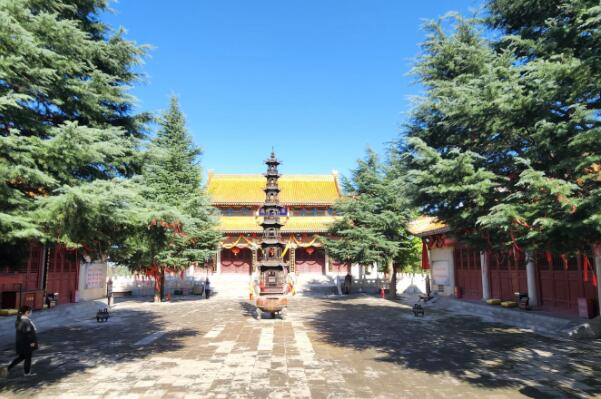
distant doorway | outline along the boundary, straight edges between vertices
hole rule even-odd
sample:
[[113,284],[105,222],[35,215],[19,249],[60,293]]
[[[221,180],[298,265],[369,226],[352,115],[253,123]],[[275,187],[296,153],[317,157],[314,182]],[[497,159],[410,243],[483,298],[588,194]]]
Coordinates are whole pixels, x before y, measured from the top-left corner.
[[221,273],[230,274],[251,274],[252,256],[252,251],[247,248],[235,248],[240,251],[236,253],[230,249],[224,249],[221,253]]
[[299,274],[307,273],[316,274],[325,274],[325,251],[320,248],[308,247],[310,248],[297,248],[295,255],[295,271]]

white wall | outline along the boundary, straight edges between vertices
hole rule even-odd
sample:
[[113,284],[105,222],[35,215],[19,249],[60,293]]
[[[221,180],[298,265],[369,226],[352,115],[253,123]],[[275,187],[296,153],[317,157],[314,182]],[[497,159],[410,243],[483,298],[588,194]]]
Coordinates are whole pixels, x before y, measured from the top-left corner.
[[[183,278],[181,273],[167,273],[165,277],[165,292],[173,295],[174,290],[182,290],[187,294],[191,292],[194,286],[201,284],[207,276],[206,270],[202,268],[195,268],[191,266],[184,271]],[[133,296],[152,296],[154,293],[154,278],[138,275],[131,275],[127,276],[112,276],[113,286],[113,292],[117,293],[122,292],[131,291]],[[213,277],[210,273],[208,277]]]
[[78,288],[79,300],[91,300],[103,298],[106,296],[107,267],[107,262],[93,261],[95,262],[86,263],[82,262],[80,263]]
[[[397,274],[397,295],[408,294],[420,294],[426,292],[426,278],[427,274],[411,273],[398,273]],[[384,273],[380,272],[374,272],[361,277],[357,276],[353,278],[353,291],[356,292],[377,293],[382,288],[389,289],[389,280],[384,278]],[[344,276],[338,276],[337,278],[341,281],[343,280]]]
[[[431,267],[430,271],[432,280],[431,283],[432,292],[436,292],[440,295],[445,295],[450,296],[454,294],[455,279],[454,274],[454,260],[453,255],[454,247],[444,247],[442,248],[434,248],[430,249],[430,259]],[[444,281],[437,281],[436,277],[444,278]],[[442,287],[442,291],[438,290]]]

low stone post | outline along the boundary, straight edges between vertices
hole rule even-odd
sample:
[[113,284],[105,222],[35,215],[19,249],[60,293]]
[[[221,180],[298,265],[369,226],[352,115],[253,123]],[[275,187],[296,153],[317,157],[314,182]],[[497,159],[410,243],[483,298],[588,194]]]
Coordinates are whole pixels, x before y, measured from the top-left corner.
[[487,300],[491,298],[491,293],[490,284],[489,271],[487,255],[485,251],[480,251],[481,271],[482,284],[483,300]]
[[222,248],[220,244],[219,244],[217,248],[217,251],[215,259],[216,264],[215,269],[215,273],[217,274],[221,274],[221,254]]
[[251,267],[251,272],[254,273],[256,272],[258,259],[258,251],[257,247],[253,246],[254,247],[251,247],[252,254]]
[[529,305],[532,306],[539,306],[538,291],[538,286],[536,277],[536,273],[533,253],[530,251],[526,253],[526,260],[527,282]]
[[291,246],[289,252],[290,252],[289,256],[290,268],[290,272],[296,273],[296,264],[295,266],[296,260],[296,246]]

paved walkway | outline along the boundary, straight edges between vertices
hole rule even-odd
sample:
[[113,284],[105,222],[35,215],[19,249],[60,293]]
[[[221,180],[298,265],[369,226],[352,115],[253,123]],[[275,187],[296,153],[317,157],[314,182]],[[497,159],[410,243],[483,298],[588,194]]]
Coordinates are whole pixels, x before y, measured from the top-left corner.
[[[229,298],[157,304],[135,302],[119,304],[109,322],[99,324],[91,319],[74,325],[48,330],[40,334],[42,346],[36,354],[34,368],[38,375],[29,379],[20,378],[21,369],[13,371],[8,379],[0,381],[0,397],[79,398],[288,398],[428,398],[601,397],[601,353],[591,345],[539,336],[526,331],[439,311],[429,311],[424,318],[414,318],[408,307],[377,298],[358,296],[349,298],[293,298],[287,320],[254,320],[254,307],[247,302]],[[3,343],[0,357],[8,361],[12,355],[12,349]]]

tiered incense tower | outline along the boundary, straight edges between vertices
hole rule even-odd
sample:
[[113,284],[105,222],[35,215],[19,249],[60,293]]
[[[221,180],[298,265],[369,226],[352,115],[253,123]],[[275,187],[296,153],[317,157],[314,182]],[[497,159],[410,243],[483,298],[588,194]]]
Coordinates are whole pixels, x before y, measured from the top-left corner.
[[268,168],[265,174],[267,181],[265,189],[266,198],[261,211],[264,217],[262,224],[263,230],[263,238],[261,244],[263,256],[258,266],[275,267],[281,266],[285,267],[287,266],[282,257],[282,254],[285,244],[281,239],[280,229],[283,225],[280,221],[280,215],[283,214],[284,207],[279,204],[279,196],[280,190],[278,184],[278,180],[280,176],[278,172],[278,166],[280,162],[276,157],[272,149],[271,157],[265,161]]

